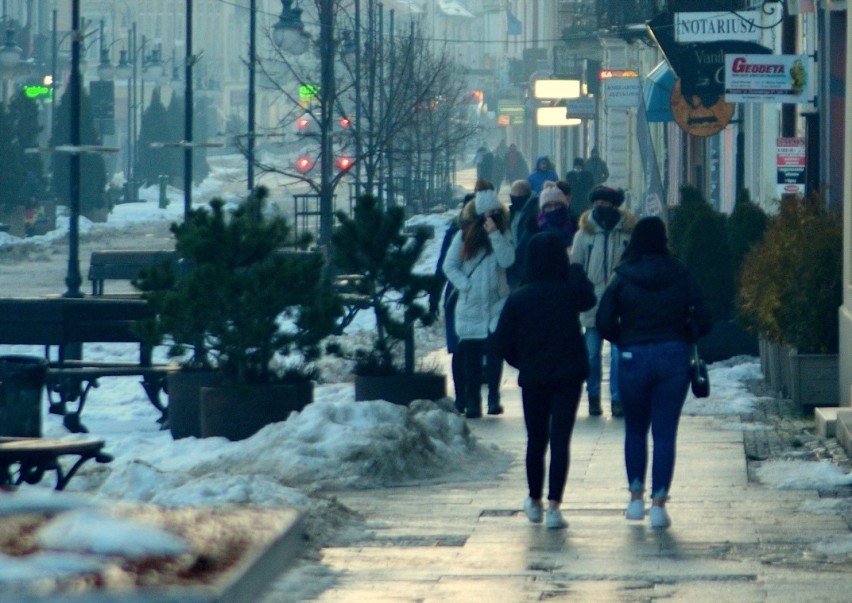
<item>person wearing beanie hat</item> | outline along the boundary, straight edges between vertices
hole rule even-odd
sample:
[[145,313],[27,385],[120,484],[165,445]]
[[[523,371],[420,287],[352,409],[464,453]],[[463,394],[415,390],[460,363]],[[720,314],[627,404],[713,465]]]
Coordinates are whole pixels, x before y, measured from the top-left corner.
[[[588,194],[593,206],[581,215],[571,250],[571,261],[581,265],[594,285],[598,300],[608,284],[617,265],[630,240],[636,217],[630,210],[623,206],[624,194],[621,190],[604,186],[597,186]],[[602,361],[604,342],[595,325],[597,306],[581,315],[589,357],[590,373],[586,387],[589,404],[589,415],[596,416],[602,414],[601,405]],[[610,344],[610,380],[609,385],[612,416],[622,417],[618,376],[618,348]]]
[[494,190],[481,190],[476,193],[475,202],[476,213],[479,217],[489,212],[499,210],[501,206],[496,193]]
[[620,349],[619,379],[625,422],[625,467],[630,498],[625,515],[628,520],[642,520],[645,515],[644,493],[648,460],[647,441],[649,429],[653,439],[651,505],[648,515],[652,528],[667,528],[671,522],[665,507],[672,481],[675,461],[677,427],[689,385],[689,370],[691,344],[711,330],[712,318],[697,283],[682,262],[672,256],[668,250],[664,223],[657,217],[646,217],[639,221],[612,280],[601,297],[595,325],[602,336]]
[[467,204],[462,213],[462,219],[472,218],[472,224],[464,231],[459,231],[452,240],[442,265],[443,272],[449,281],[459,292],[455,312],[455,327],[458,343],[455,354],[460,356],[464,392],[456,392],[457,408],[464,408],[466,417],[473,419],[482,417],[482,357],[486,354],[486,378],[489,386],[488,401],[488,415],[498,415],[503,413],[499,395],[499,385],[502,374],[502,359],[495,347],[493,335],[501,311],[509,292],[506,271],[515,261],[515,252],[509,232],[509,210],[499,202],[495,190],[477,190],[475,199]]
[[[569,467],[569,450],[584,380],[588,372],[587,356],[578,316],[579,312],[593,306],[595,302],[592,285],[578,265],[570,265],[561,238],[553,232],[534,234],[530,241],[524,284],[510,294],[497,326],[497,340],[508,363],[518,369],[518,383],[521,388],[524,422],[527,432],[526,468],[528,493],[523,507],[531,523],[544,522],[548,529],[563,529],[568,526],[560,511]],[[543,509],[545,460],[549,442],[550,460],[547,500],[548,510]]]

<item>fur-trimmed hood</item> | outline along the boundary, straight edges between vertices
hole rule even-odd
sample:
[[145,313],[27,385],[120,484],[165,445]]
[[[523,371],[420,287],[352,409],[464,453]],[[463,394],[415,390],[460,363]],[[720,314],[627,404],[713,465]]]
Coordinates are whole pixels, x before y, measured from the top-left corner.
[[[619,221],[612,230],[619,230],[626,233],[632,233],[638,221],[636,215],[627,208],[622,206],[617,209],[621,215]],[[603,227],[592,217],[593,207],[583,212],[579,220],[579,228],[583,231],[589,234],[604,232]]]

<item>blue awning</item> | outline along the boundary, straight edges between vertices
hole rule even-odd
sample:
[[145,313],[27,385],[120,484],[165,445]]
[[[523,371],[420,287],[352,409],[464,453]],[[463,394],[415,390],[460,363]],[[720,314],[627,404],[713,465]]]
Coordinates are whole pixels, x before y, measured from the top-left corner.
[[670,96],[676,80],[674,73],[664,60],[648,73],[645,78],[643,93],[646,107],[647,122],[669,122],[674,120],[670,106]]

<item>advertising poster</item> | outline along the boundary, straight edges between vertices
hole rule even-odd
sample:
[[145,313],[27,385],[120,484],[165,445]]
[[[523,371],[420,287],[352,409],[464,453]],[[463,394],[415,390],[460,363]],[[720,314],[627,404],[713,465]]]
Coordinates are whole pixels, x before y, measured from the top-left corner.
[[805,182],[806,152],[805,139],[800,137],[779,137],[776,144],[777,186],[777,193],[779,197],[790,194],[805,195]]
[[730,103],[747,102],[807,103],[811,100],[809,81],[811,68],[810,57],[803,55],[725,54],[725,101]]

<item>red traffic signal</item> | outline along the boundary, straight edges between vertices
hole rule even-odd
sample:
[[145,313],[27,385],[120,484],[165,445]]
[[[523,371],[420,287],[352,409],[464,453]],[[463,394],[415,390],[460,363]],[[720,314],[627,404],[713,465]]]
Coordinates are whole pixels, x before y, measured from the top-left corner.
[[314,164],[313,160],[310,156],[306,155],[301,155],[296,161],[296,168],[299,172],[304,173],[308,172],[312,169]]
[[308,132],[312,124],[313,120],[309,114],[305,114],[297,119],[296,124],[298,133],[304,133]]
[[351,122],[350,118],[344,116],[340,118],[339,123],[341,127],[346,128],[350,127],[351,123]]
[[338,167],[341,171],[345,171],[349,170],[352,166],[352,159],[348,157],[343,156],[338,158],[336,162]]

